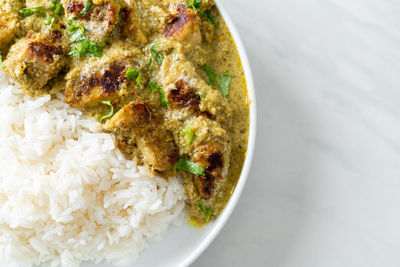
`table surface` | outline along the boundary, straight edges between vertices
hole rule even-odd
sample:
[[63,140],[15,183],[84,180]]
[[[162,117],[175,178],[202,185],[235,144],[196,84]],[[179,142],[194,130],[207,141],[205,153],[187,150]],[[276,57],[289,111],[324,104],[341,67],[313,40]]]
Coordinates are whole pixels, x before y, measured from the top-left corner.
[[208,266],[337,267],[400,266],[400,57],[400,0],[220,0],[237,26],[246,46],[254,74],[257,95],[258,113],[257,149],[249,181],[236,210],[224,229],[207,251],[194,263],[193,267]]

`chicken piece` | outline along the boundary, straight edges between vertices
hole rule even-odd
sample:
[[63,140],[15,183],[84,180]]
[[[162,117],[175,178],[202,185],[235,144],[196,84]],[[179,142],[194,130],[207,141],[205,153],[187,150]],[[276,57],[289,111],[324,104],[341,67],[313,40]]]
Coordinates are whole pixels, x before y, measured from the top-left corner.
[[135,63],[134,58],[138,52],[135,50],[128,51],[118,48],[112,48],[100,58],[90,58],[84,63],[71,70],[66,77],[67,83],[65,93],[66,98],[65,102],[75,107],[76,106],[88,107],[97,105],[100,102],[104,100],[111,100],[117,98],[122,95],[127,94],[129,88],[127,86],[128,81],[125,77],[126,70]]
[[0,0],[0,53],[7,49],[10,44],[16,37],[18,33],[20,25],[20,18],[18,13],[22,6],[21,2],[19,1],[4,0]]
[[86,30],[86,37],[92,40],[97,41],[105,41],[115,28],[119,18],[119,14],[121,6],[117,1],[109,1],[99,2],[99,5],[92,4],[91,8],[84,14],[80,13],[84,11],[85,5],[85,0],[67,0],[64,2],[64,6],[66,17],[70,19],[74,17],[76,21],[83,25]]
[[202,37],[199,26],[200,20],[199,16],[191,9],[187,8],[187,6],[181,3],[177,8],[174,14],[173,14],[168,17],[164,26],[162,35],[165,37],[171,38],[179,42],[184,42],[186,46],[196,46],[202,42]]
[[200,111],[200,105],[201,99],[200,95],[196,93],[194,89],[190,87],[189,83],[184,80],[178,80],[175,84],[175,88],[171,89],[169,93],[169,100],[173,105],[173,107],[180,108],[188,108],[192,110],[196,113],[198,114]]
[[[219,122],[227,129],[231,125],[232,111],[227,99],[222,96],[221,92],[214,89],[207,84],[200,76],[192,64],[186,60],[181,52],[176,51],[165,57],[160,71],[158,80],[162,87],[168,99],[175,108],[169,110],[169,117],[174,118],[178,117],[182,120],[195,114],[203,113]],[[162,42],[159,43],[161,47]]]
[[123,7],[120,12],[121,18],[121,35],[132,40],[135,45],[141,45],[147,43],[148,39],[140,24],[138,20],[138,17],[140,17],[140,14],[136,8],[124,7]]
[[67,58],[63,46],[58,43],[50,42],[50,40],[39,35],[31,35],[20,40],[10,48],[9,54],[4,62],[5,66],[5,72],[12,78],[19,83],[22,88],[36,95],[51,79],[56,77],[57,75],[67,62]]
[[179,157],[178,151],[174,142],[172,134],[163,127],[161,127],[162,120],[150,108],[146,102],[134,101],[125,106],[110,119],[105,126],[105,130],[112,131],[116,134],[118,140],[125,140],[123,148],[125,154],[134,154],[134,149],[139,149],[144,163],[154,170],[160,172],[171,169],[177,161]]
[[[205,169],[205,177],[195,179],[198,190],[202,195],[204,197],[211,197],[213,190],[214,189],[219,187],[218,182],[223,183],[230,167],[231,147],[231,139],[226,130],[221,127],[217,122],[208,118],[204,115],[195,116],[182,123],[175,126],[175,139],[180,151],[179,151],[181,155],[186,155]],[[188,143],[188,137],[185,133],[189,128],[193,135]],[[172,125],[168,120],[166,125]]]

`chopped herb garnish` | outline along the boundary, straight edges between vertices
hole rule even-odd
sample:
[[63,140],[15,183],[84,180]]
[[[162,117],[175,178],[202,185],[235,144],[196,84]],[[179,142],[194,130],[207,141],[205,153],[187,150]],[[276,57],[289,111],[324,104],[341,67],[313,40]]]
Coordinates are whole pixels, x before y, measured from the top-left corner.
[[54,23],[55,19],[55,18],[50,15],[44,10],[43,6],[37,6],[39,7],[28,8],[24,8],[19,11],[20,14],[25,18],[30,16],[34,14],[38,14],[46,16],[45,17],[45,24],[50,26],[51,29]]
[[194,138],[194,134],[195,134],[192,128],[192,127],[188,126],[190,125],[187,126],[181,131],[180,136],[185,138],[186,140],[186,146],[190,146]]
[[149,71],[151,68],[152,62],[152,58],[150,58],[149,61],[147,68]]
[[201,200],[198,200],[197,203],[197,207],[207,216],[205,220],[206,223],[208,223],[211,217],[211,211],[212,213],[211,209],[206,209],[204,205]]
[[[187,7],[191,8],[196,11],[206,19],[209,23],[213,25],[217,28],[219,25],[219,20],[214,16],[210,10],[208,10],[204,11],[201,5],[202,1],[203,0],[191,0],[187,3]],[[207,0],[206,2],[208,2]]]
[[72,47],[69,55],[73,58],[77,57],[81,58],[84,56],[90,56],[101,57],[103,54],[102,49],[106,44],[103,42],[99,42],[90,40],[85,37],[86,30],[81,24],[77,22],[72,19],[68,20],[68,33],[71,35],[69,40],[71,44],[77,42],[78,44]]
[[214,16],[210,10],[206,10],[204,13],[204,16],[210,24],[214,25],[215,28],[218,28],[220,24],[219,20]]
[[152,56],[159,66],[161,66],[163,62],[164,58],[163,54],[157,50],[158,48],[158,42],[154,43],[150,48],[150,51]]
[[149,82],[149,86],[153,93],[159,91],[159,87],[157,83],[153,82]]
[[181,158],[174,166],[174,170],[176,170],[185,171],[195,175],[198,175],[205,176],[205,169],[196,163],[193,162],[185,158]]
[[206,73],[209,79],[209,80],[208,84],[213,86],[215,83],[216,78],[216,74],[213,68],[212,69],[209,65],[205,64],[202,68]]
[[30,16],[36,13],[38,13],[43,15],[47,12],[45,12],[43,6],[37,6],[39,7],[28,8],[24,8],[19,11],[20,14],[25,18]]
[[171,105],[167,100],[165,97],[164,91],[160,88],[159,92],[160,94],[160,98],[162,106],[166,107],[170,107]]
[[72,58],[78,57],[81,58],[84,56],[90,56],[101,57],[103,54],[102,49],[105,45],[105,43],[103,42],[98,42],[87,39],[85,39],[85,40],[73,47],[72,48],[69,54]]
[[67,21],[68,27],[67,29],[70,36],[69,42],[72,43],[82,41],[86,39],[85,36],[86,29],[79,23],[71,19]]
[[45,24],[49,26],[51,28],[52,28],[55,20],[55,18],[51,16],[47,13],[45,13]]
[[134,80],[136,76],[137,77],[139,73],[137,70],[136,70],[130,67],[129,67],[127,71],[126,72],[125,77],[129,80]]
[[79,16],[83,16],[86,15],[90,8],[91,8],[92,4],[90,1],[86,1],[84,2],[84,6],[83,10],[79,13]]
[[198,92],[198,94],[200,97],[200,99],[204,99],[205,98],[205,94],[202,92]]
[[160,99],[162,106],[166,107],[170,107],[172,105],[166,100],[165,95],[163,90],[157,83],[153,82],[149,82],[148,84],[153,93],[158,92],[159,92],[160,96]]
[[111,102],[110,100],[106,101],[102,101],[101,103],[105,105],[108,105],[110,108],[110,112],[102,117],[100,118],[99,119],[100,122],[104,120],[104,119],[108,119],[112,117],[114,113],[114,107]]
[[221,89],[221,91],[224,97],[227,98],[228,96],[231,83],[233,76],[231,75],[226,71],[224,73],[216,77],[216,81],[219,85]]
[[[226,71],[222,74],[217,76],[215,70],[208,65],[207,64],[202,67],[202,68],[206,73],[209,79],[208,85],[214,86],[216,81],[219,86],[224,97],[227,98],[229,94],[230,85],[233,78],[234,77],[227,72],[229,71]],[[200,97],[202,98],[201,94]]]
[[142,87],[142,83],[141,82],[142,78],[142,74],[143,73],[139,72],[136,79],[136,83],[141,87]]
[[202,16],[204,13],[204,12],[201,6],[202,0],[191,0],[187,3],[187,7],[191,8],[196,11],[200,13]]
[[52,0],[52,4],[50,5],[49,9],[55,13],[53,14],[60,15],[63,13],[63,8],[62,3],[58,3],[58,1],[56,0]]
[[136,76],[136,83],[140,86],[142,87],[142,82],[141,84],[142,77],[142,73],[130,67],[129,67],[127,71],[126,72],[125,77],[129,80],[134,80]]
[[0,54],[0,67],[4,69],[5,67],[5,65],[2,59],[2,57]]

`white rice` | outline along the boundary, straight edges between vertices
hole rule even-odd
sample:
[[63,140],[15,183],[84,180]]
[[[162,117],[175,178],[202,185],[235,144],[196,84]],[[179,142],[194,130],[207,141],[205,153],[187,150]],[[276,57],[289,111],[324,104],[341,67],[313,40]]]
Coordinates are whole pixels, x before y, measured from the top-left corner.
[[54,266],[78,266],[83,261],[93,261],[97,263],[104,260],[119,265],[125,265],[133,261],[150,241],[159,240],[166,231],[171,223],[182,222],[184,203],[184,189],[178,178],[165,179],[152,175],[133,161],[126,160],[116,148],[112,136],[99,132],[99,123],[92,119],[85,118],[79,110],[71,108],[58,99],[51,100],[50,96],[35,98],[27,96],[8,80],[0,70],[0,262],[22,266],[30,266],[44,263]]

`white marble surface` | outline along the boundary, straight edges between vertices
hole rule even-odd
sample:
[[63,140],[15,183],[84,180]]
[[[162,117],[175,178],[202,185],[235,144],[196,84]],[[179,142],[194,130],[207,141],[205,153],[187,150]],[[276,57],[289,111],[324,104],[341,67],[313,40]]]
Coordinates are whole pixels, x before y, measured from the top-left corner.
[[400,0],[221,0],[237,26],[245,42],[253,70],[256,85],[259,116],[257,149],[250,179],[240,202],[229,222],[213,244],[192,266],[207,266],[339,267],[400,267]]

